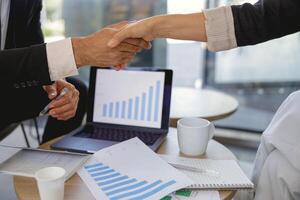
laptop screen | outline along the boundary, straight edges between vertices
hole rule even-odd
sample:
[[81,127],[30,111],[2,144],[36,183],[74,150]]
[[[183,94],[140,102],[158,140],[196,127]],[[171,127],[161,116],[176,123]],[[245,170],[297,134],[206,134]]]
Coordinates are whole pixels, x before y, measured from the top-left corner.
[[161,128],[162,121],[162,117],[164,90],[165,73],[158,71],[119,71],[103,69],[97,69],[94,99],[93,118],[93,122],[107,123],[112,124],[129,125],[142,127]]

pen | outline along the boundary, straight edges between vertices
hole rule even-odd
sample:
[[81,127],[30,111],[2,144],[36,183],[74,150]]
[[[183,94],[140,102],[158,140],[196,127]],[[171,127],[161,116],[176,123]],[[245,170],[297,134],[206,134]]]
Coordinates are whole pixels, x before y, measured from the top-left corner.
[[210,174],[217,176],[219,175],[219,172],[218,172],[214,170],[203,169],[195,167],[179,164],[173,163],[168,163],[172,166],[178,169],[190,171],[195,172],[201,173]]
[[[63,88],[60,94],[56,97],[55,98],[54,100],[58,100],[64,96],[64,95],[68,93],[69,90],[67,88]],[[47,114],[49,110],[49,105],[50,107],[51,102],[47,105],[46,105],[44,109],[40,112],[40,116]]]

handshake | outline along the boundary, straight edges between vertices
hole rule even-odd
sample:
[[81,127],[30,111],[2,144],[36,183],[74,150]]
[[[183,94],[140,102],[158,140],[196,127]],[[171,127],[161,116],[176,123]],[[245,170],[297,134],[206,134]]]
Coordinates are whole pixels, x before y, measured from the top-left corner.
[[89,65],[101,67],[114,66],[118,70],[122,68],[132,60],[137,52],[139,52],[143,49],[150,49],[151,45],[149,41],[144,40],[143,38],[126,38],[113,46],[109,46],[113,37],[130,24],[127,22],[121,22],[116,24],[108,26],[97,32],[85,37],[76,38],[72,38],[72,44],[74,55],[75,61],[78,68],[85,65]]
[[[113,66],[118,70],[122,69],[127,64],[134,58],[135,54],[143,49],[147,49],[151,48],[150,40],[151,41],[156,38],[168,38],[190,40],[203,41],[207,41],[204,24],[205,19],[203,13],[193,13],[195,14],[179,15],[164,15],[151,17],[138,21],[129,23],[127,22],[122,22],[106,27],[102,30],[85,37],[77,38],[71,38],[72,42],[73,52],[77,68],[89,65],[101,67]],[[60,120],[66,120],[75,115],[79,95],[77,90],[66,82],[61,81],[54,84],[55,85],[47,86],[45,89],[48,94],[50,99],[53,99],[52,91],[59,91],[65,87],[69,89],[69,94],[57,101],[53,100],[50,106],[52,109],[49,114],[54,117]]]
[[205,29],[205,17],[203,13],[192,13],[194,14],[178,15],[165,15],[155,16],[131,23],[123,22],[109,26],[89,36],[82,38],[72,38],[72,42],[74,53],[76,63],[78,67],[85,65],[90,65],[102,67],[109,66],[115,66],[119,69],[131,61],[136,53],[143,49],[147,49],[151,48],[150,40],[151,41],[156,38],[168,38],[186,40],[202,41],[207,42],[207,37]]

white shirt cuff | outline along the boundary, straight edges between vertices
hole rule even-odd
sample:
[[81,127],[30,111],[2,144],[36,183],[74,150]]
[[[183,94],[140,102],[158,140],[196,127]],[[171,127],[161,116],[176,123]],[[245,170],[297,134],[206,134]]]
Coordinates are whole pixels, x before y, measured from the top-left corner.
[[71,40],[72,39],[69,38],[55,42],[48,43],[46,44],[46,48],[48,64],[50,79],[53,81],[65,78],[71,76],[78,75],[78,71],[76,65],[74,56],[73,51]]
[[231,49],[237,47],[236,36],[235,38],[234,22],[231,7],[229,6],[224,6],[222,7],[205,10],[203,12],[205,16],[206,20],[205,21],[205,25],[207,37],[207,45],[209,50],[212,51],[219,51]]

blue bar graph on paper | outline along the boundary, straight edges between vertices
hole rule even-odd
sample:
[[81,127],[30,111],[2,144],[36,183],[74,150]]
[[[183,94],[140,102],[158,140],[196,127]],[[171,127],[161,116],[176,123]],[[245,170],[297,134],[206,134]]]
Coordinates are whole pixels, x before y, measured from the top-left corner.
[[100,163],[96,163],[98,164],[89,165],[85,166],[85,170],[86,169],[94,168],[93,169],[96,167],[101,167],[104,165]]
[[114,172],[114,170],[112,169],[110,169],[108,170],[96,173],[92,173],[91,176],[94,177],[103,175],[108,174],[112,172]]
[[96,185],[101,186],[105,186],[111,184],[116,183],[120,181],[125,180],[129,178],[128,176],[124,176],[120,177],[116,177],[116,178],[101,182],[100,182]]
[[172,181],[169,181],[165,183],[154,189],[153,190],[139,196],[133,198],[130,200],[138,200],[145,199],[151,196],[152,196],[157,193],[170,186],[176,183],[176,181],[174,180],[170,180]]
[[117,119],[131,120],[149,122],[159,122],[160,116],[160,109],[162,108],[161,103],[162,97],[161,80],[156,80],[153,85],[149,85],[145,90],[135,96],[129,97],[129,98],[118,101],[109,102],[105,102],[102,106],[102,116],[105,117]]
[[147,185],[135,190],[131,191],[127,192],[129,193],[124,193],[117,196],[114,196],[109,199],[114,200],[115,200],[128,197],[138,195],[136,194],[142,193],[152,188],[153,188],[161,183],[163,181],[157,180],[159,181],[156,181],[152,183]]
[[116,188],[120,188],[119,187],[133,183],[137,181],[136,179],[131,179],[123,181],[116,183],[117,184],[107,186],[102,188],[103,191],[111,190]]
[[166,181],[158,180],[151,181],[143,180],[139,180],[135,178],[131,178],[128,176],[120,173],[116,170],[102,163],[98,163],[85,166],[84,167],[86,171],[95,182],[95,185],[111,200],[116,200],[125,198],[128,199],[137,200],[146,199],[150,197],[175,184],[176,184],[176,180],[170,180]]
[[148,183],[145,181],[141,181],[143,182],[135,183],[137,184],[130,185],[126,187],[124,187],[114,190],[111,191],[106,193],[106,195],[111,196],[112,196],[119,193],[129,190],[135,189]]
[[97,172],[108,169],[108,168],[109,167],[105,166],[100,167],[102,166],[99,167],[90,169],[90,170],[87,171],[91,173],[93,172]]
[[120,175],[120,173],[113,173],[113,174],[102,176],[95,178],[95,181],[101,181],[116,177]]

